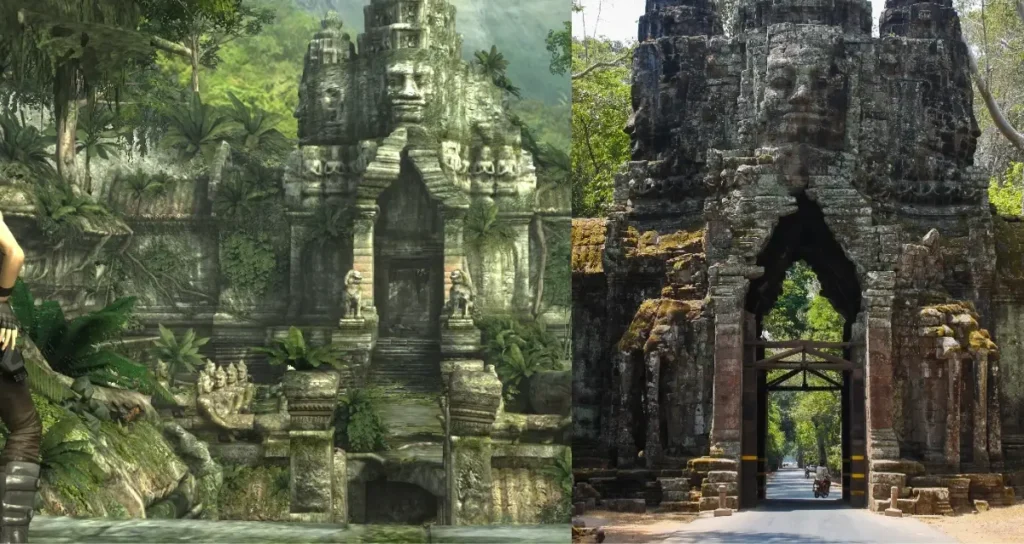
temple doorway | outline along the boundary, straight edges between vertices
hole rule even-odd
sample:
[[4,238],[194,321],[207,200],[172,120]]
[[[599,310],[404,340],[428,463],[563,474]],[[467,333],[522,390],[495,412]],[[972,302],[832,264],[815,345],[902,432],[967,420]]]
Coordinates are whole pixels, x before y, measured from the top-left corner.
[[[752,282],[745,303],[743,366],[743,412],[739,494],[741,507],[752,507],[765,500],[794,502],[796,507],[817,508],[838,504],[834,501],[862,507],[866,505],[865,408],[863,361],[863,339],[854,337],[862,299],[856,269],[833,236],[818,206],[801,194],[798,198],[798,212],[781,219],[757,261],[766,273]],[[826,470],[831,483],[828,496],[816,495],[814,481]]]
[[444,300],[443,223],[438,204],[431,198],[420,176],[410,161],[406,158],[402,161],[400,177],[378,198],[380,214],[375,231],[374,249],[375,257],[374,299],[380,320],[379,335],[384,338],[438,339],[440,329],[440,315]]

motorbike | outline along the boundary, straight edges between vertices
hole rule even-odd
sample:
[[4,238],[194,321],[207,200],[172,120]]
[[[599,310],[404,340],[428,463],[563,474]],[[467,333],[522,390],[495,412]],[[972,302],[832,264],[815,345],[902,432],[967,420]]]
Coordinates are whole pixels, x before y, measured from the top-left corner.
[[831,481],[827,479],[822,480],[816,479],[815,480],[813,485],[813,489],[815,498],[827,498],[829,494]]

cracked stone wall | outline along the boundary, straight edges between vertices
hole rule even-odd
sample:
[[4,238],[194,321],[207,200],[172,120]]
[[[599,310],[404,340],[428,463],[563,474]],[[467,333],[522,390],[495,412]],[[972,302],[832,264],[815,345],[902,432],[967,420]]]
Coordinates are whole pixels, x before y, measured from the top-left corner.
[[[664,272],[674,253],[659,254],[657,267],[636,268],[633,256],[638,232],[657,240],[680,231],[703,232],[702,260],[689,285],[706,283],[700,315],[689,326],[702,333],[660,336],[671,352],[691,354],[697,367],[710,370],[713,394],[708,443],[738,458],[741,426],[741,363],[745,313],[764,314],[773,306],[785,270],[797,259],[807,260],[822,281],[824,294],[846,318],[854,363],[865,368],[867,455],[875,459],[922,454],[918,444],[939,448],[936,437],[909,437],[902,429],[915,424],[945,441],[946,414],[940,405],[950,385],[982,386],[973,414],[1020,404],[1001,382],[1011,364],[972,366],[959,379],[939,372],[938,361],[921,365],[922,334],[907,320],[929,302],[916,288],[898,281],[903,254],[936,230],[934,254],[941,257],[942,273],[932,288],[941,301],[959,301],[973,308],[977,330],[990,330],[996,345],[1018,312],[1004,305],[993,309],[997,257],[986,190],[987,178],[972,162],[978,137],[967,58],[958,18],[949,1],[888,0],[881,21],[881,38],[871,37],[871,6],[866,0],[740,1],[731,38],[725,37],[713,5],[703,0],[650,1],[639,25],[641,40],[634,57],[632,91],[634,112],[627,127],[632,143],[631,158],[615,182],[615,205],[606,225],[601,267],[574,258],[574,282],[604,284],[603,308],[595,290],[575,305],[589,326],[600,321],[604,342],[578,350],[574,381],[583,390],[608,381],[617,398],[608,410],[586,406],[587,424],[576,426],[579,446],[619,468],[639,461],[642,450],[661,447],[661,437],[646,432],[622,433],[622,428],[659,424],[665,414],[628,408],[635,398],[651,400],[651,381],[638,378],[618,348],[628,329],[672,281]],[[971,430],[961,448],[1000,449]],[[695,376],[686,378],[687,393],[704,389]],[[577,330],[577,345],[601,334]],[[701,443],[696,428],[683,428],[690,443]],[[922,398],[908,396],[920,387]]]

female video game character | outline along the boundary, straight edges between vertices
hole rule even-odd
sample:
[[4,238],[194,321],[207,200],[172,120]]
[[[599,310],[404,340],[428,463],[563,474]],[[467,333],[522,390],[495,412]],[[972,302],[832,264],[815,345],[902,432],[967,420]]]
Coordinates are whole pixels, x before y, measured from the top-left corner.
[[[10,431],[5,445],[0,453],[0,465],[3,471],[0,475],[0,543],[7,544],[26,543],[33,512],[40,472],[39,458],[42,429],[41,422],[32,400],[24,371],[15,375],[0,370],[0,418]],[[19,324],[8,301],[24,261],[23,251],[0,214],[0,296],[0,354],[21,356],[15,351]]]

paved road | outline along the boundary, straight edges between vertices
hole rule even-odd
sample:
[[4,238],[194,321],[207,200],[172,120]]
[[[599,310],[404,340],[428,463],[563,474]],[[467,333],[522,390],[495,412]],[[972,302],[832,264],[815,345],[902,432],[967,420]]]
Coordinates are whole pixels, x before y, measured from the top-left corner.
[[842,494],[841,481],[834,481],[828,498],[815,498],[813,494],[813,473],[811,478],[805,478],[804,469],[781,469],[768,479],[766,494],[768,500],[783,500],[825,502],[833,502],[841,500]]
[[860,509],[853,509],[832,498],[841,496],[841,491],[834,487],[829,499],[814,499],[810,491],[812,483],[804,479],[803,471],[792,469],[777,473],[768,489],[768,497],[793,498],[798,500],[785,500],[765,501],[764,505],[752,510],[737,512],[727,517],[703,517],[685,525],[680,525],[680,530],[667,535],[659,542],[706,544],[749,544],[786,543],[815,544],[835,543],[854,544],[956,544],[956,540],[938,530],[912,518],[889,518]]
[[344,526],[327,524],[242,521],[169,520],[151,519],[116,520],[107,518],[82,519],[40,516],[33,520],[30,530],[30,541],[34,544],[110,544],[114,543],[141,544],[157,543],[222,544],[266,543],[287,544],[390,542],[421,543],[442,542],[446,544],[519,543],[569,544],[571,540],[570,525],[518,526],[442,527],[359,525]]

